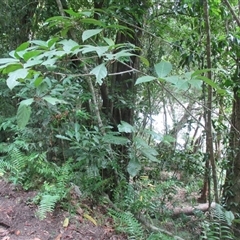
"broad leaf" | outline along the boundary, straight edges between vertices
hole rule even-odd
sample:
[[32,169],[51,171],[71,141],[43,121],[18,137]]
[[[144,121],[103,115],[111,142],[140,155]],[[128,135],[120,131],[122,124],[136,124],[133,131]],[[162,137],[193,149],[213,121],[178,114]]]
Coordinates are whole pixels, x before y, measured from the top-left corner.
[[105,24],[103,22],[92,18],[84,18],[86,19],[81,19],[81,22],[85,23],[92,24],[99,26],[103,26],[104,28]]
[[92,30],[87,30],[83,32],[82,37],[83,42],[88,39],[95,35],[99,34],[103,29],[94,29]]
[[46,49],[48,49],[48,42],[47,41],[37,40],[32,40],[31,43],[35,43],[34,44],[42,47]]
[[[19,69],[22,69],[22,64],[18,63],[14,64],[11,64],[3,65],[3,71],[2,69],[3,74],[7,74],[11,72],[13,72]],[[1,65],[0,68],[1,70]]]
[[44,51],[42,50],[35,50],[33,51],[29,51],[24,54],[23,57],[24,60],[27,61],[31,58],[33,58],[39,55]]
[[29,72],[28,73],[28,69],[19,69],[17,70],[9,73],[9,76],[7,80],[7,86],[12,90],[15,86],[19,85],[18,79],[25,79],[27,76]]
[[172,64],[168,62],[164,61],[161,61],[161,62],[155,65],[154,67],[158,77],[161,78],[165,77],[166,76],[171,72],[172,68]]
[[111,134],[106,134],[105,136],[104,134],[103,141],[106,143],[120,145],[126,145],[129,141],[130,140],[126,138],[121,136],[115,136]]
[[200,79],[202,80],[207,84],[214,88],[218,91],[222,93],[226,93],[226,92],[225,90],[220,88],[215,82],[208,78],[204,76],[196,76],[196,79]]
[[122,121],[120,122],[122,123],[118,125],[118,128],[119,132],[130,133],[135,132],[135,130],[133,126],[126,122]]
[[141,76],[143,77],[139,77],[136,81],[135,85],[142,83],[144,83],[152,81],[156,79],[156,77],[150,76]]
[[86,45],[85,47],[80,50],[80,52],[81,50],[83,54],[90,52],[97,52],[98,56],[101,57],[104,53],[108,51],[109,47],[107,46],[100,46],[96,47],[91,45]]
[[29,60],[24,64],[24,68],[26,68],[41,64],[43,61],[44,60],[34,58]]
[[30,44],[29,42],[26,42],[22,43],[20,46],[19,45],[15,51],[22,51],[28,48]]
[[[0,58],[0,65],[14,63],[16,63],[20,61],[18,59],[10,58]],[[1,69],[1,65],[0,67]]]
[[27,124],[30,118],[31,112],[31,107],[27,105],[23,104],[20,104],[18,108],[17,115],[17,124],[19,128],[24,129]]
[[63,49],[67,54],[71,53],[73,48],[79,46],[78,43],[77,43],[74,41],[70,39],[71,40],[65,40],[67,39],[63,40],[59,43],[63,44]]
[[113,40],[109,38],[103,38],[106,43],[110,46],[114,46],[115,44]]
[[61,100],[50,96],[47,96],[43,97],[44,100],[53,105],[55,105],[59,103],[67,103],[63,100]]
[[28,106],[32,104],[34,100],[34,98],[28,98],[30,99],[23,100],[20,102],[20,106],[21,104],[24,105]]
[[107,69],[104,63],[103,63],[99,65],[98,66],[91,70],[90,74],[94,74],[96,77],[96,79],[97,83],[101,85],[103,81],[101,80],[107,76]]
[[139,172],[141,169],[141,163],[140,165],[139,161],[135,160],[130,160],[129,164],[128,162],[127,170],[131,177],[135,177]]

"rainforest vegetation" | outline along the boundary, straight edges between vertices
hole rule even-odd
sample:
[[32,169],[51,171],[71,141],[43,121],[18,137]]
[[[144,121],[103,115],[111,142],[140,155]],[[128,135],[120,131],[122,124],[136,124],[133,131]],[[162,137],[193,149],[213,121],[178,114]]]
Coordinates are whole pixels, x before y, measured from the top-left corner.
[[58,206],[66,209],[74,192],[79,202],[88,200],[93,205],[108,205],[108,214],[113,218],[116,230],[124,233],[131,239],[239,239],[240,204],[240,4],[238,0],[51,0],[1,0],[0,13],[0,177],[21,186],[27,191],[35,189],[39,194],[33,200],[38,206],[37,217],[42,220]]

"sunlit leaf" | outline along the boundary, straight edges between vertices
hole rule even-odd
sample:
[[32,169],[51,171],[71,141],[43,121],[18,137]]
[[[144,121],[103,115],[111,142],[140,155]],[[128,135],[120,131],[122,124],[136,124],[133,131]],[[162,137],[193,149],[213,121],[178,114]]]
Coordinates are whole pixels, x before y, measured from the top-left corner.
[[78,43],[77,43],[74,41],[70,39],[69,40],[65,39],[66,40],[63,40],[59,43],[63,44],[63,50],[67,53],[71,53],[72,49],[75,47],[79,46]]
[[104,79],[107,75],[107,69],[104,63],[103,63],[99,65],[98,66],[91,70],[90,74],[94,74],[96,77],[96,79],[97,83],[101,85],[103,81],[101,80]]
[[13,72],[10,72],[8,76],[9,76],[7,80],[7,86],[11,89],[12,89],[16,86],[19,85],[18,79],[25,79],[27,76],[29,72],[28,73],[28,69],[19,69]]
[[[20,61],[18,59],[10,58],[0,58],[0,64],[5,64],[16,63]],[[1,69],[1,65],[0,67]]]
[[28,48],[30,44],[29,42],[25,42],[23,43],[19,46],[17,48],[15,51],[20,51],[24,50]]
[[100,58],[104,53],[108,51],[109,47],[107,46],[100,46],[96,47],[91,45],[88,45],[83,48],[81,50],[83,54],[90,52],[97,52],[97,53]]
[[24,64],[24,68],[26,68],[41,64],[43,61],[44,60],[34,58],[29,60]]
[[[15,71],[19,69],[22,69],[22,64],[18,63],[14,64],[8,64],[3,66],[3,71],[2,69],[3,74],[7,74],[11,72]],[[1,70],[1,65],[0,68]]]
[[47,41],[37,40],[31,40],[31,43],[35,43],[33,44],[43,47],[47,49],[48,47],[48,42]]
[[42,50],[35,50],[33,51],[29,51],[24,54],[23,57],[24,60],[27,61],[31,58],[33,58],[39,55],[44,51]]
[[49,103],[53,105],[55,105],[61,103],[67,103],[63,100],[62,100],[49,96],[44,96],[43,99]]
[[142,83],[144,83],[152,81],[156,79],[156,77],[150,76],[141,76],[143,77],[139,77],[136,81],[135,85]]
[[23,100],[20,102],[20,106],[21,104],[24,105],[28,106],[32,104],[34,100],[34,98],[28,98],[30,99]]
[[113,40],[108,38],[103,38],[106,43],[110,46],[114,46],[115,44]]
[[61,135],[56,135],[56,138],[60,139],[65,140],[71,141],[71,139],[65,136]]
[[171,72],[172,68],[172,64],[168,62],[164,61],[161,61],[161,62],[155,65],[154,67],[158,77],[161,78],[165,77]]
[[93,29],[91,30],[85,30],[82,35],[82,38],[83,42],[88,39],[95,35],[99,34],[103,29]]
[[133,126],[126,122],[122,121],[121,120],[121,124],[118,125],[118,128],[119,132],[130,133],[134,132],[135,130]]

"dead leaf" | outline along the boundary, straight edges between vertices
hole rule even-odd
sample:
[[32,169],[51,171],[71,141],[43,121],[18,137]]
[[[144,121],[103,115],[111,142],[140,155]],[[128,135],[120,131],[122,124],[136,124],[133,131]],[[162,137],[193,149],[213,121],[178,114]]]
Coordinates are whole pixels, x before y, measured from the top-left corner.
[[65,218],[64,222],[63,223],[63,227],[66,227],[64,228],[68,227],[69,223],[69,218]]
[[97,226],[97,224],[96,220],[91,217],[90,215],[86,214],[83,215],[83,216],[90,221],[96,226]]
[[16,230],[15,233],[15,235],[19,236],[21,232],[19,231],[21,230]]

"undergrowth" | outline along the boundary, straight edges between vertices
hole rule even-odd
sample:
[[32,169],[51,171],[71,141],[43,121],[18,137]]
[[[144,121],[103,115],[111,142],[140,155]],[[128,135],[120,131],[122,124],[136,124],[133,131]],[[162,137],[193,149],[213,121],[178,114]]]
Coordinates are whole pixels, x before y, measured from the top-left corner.
[[37,212],[37,216],[41,219],[45,218],[48,212],[53,212],[57,202],[62,200],[67,197],[70,188],[69,187],[73,175],[72,173],[71,164],[72,160],[70,159],[60,166],[51,162],[47,161],[46,153],[41,153],[33,152],[29,154],[27,144],[21,141],[15,141],[14,143],[8,144],[4,143],[0,144],[0,151],[1,155],[0,162],[0,172],[8,175],[8,179],[15,184],[20,184],[25,190],[34,189],[38,189],[39,191],[38,195],[34,198],[34,202],[40,204]]
[[223,240],[227,239],[231,240],[235,239],[233,233],[231,226],[234,219],[234,214],[230,211],[226,211],[221,205],[217,204],[216,205],[212,212],[210,216],[210,219],[203,222],[202,227],[203,228],[202,233],[201,240],[205,239],[210,240]]

